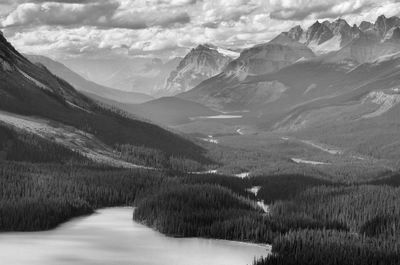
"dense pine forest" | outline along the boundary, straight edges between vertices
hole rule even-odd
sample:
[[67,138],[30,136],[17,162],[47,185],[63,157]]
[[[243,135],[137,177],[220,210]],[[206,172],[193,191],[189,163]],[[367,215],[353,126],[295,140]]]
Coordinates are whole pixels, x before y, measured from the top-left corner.
[[0,197],[0,231],[32,231],[49,229],[75,216],[92,213],[96,208],[126,205],[132,205],[136,195],[141,189],[145,189],[151,186],[157,186],[165,181],[159,172],[154,171],[128,170],[122,170],[93,166],[62,165],[54,164],[34,164],[23,162],[18,163],[12,162],[2,162],[0,169],[0,186],[1,190]]
[[[300,175],[258,176],[244,179],[214,174],[189,173],[205,165],[179,157],[172,157],[147,147],[135,147],[128,144],[114,146],[121,158],[128,161],[160,166],[160,170],[132,169],[122,169],[96,164],[78,153],[36,136],[15,131],[0,125],[0,231],[33,231],[50,229],[74,217],[92,213],[98,208],[124,205],[135,206],[133,218],[167,235],[179,237],[202,237],[235,240],[273,245],[273,254],[254,263],[258,265],[310,264],[314,265],[371,264],[400,264],[400,200],[399,175],[360,184],[346,184]],[[269,212],[265,212],[256,204],[257,200],[269,204]],[[254,186],[258,188],[256,193],[250,191]]]
[[[400,190],[397,186],[399,177],[395,176],[387,179],[364,184],[354,185],[335,183],[304,176],[293,175],[256,177],[241,180],[227,176],[207,175],[183,175],[178,178],[181,184],[155,190],[150,195],[138,196],[136,200],[137,209],[134,213],[134,218],[168,235],[189,237],[197,236],[273,244],[273,254],[254,263],[258,265],[271,264],[281,265],[292,264],[326,264],[330,265],[349,264],[399,264],[400,260]],[[250,201],[262,200],[270,202],[270,213],[264,213]],[[245,192],[249,187],[260,186],[257,195]]]
[[271,215],[293,218],[293,216],[303,216],[321,221],[326,220],[333,220],[346,226],[348,231],[340,231],[326,228],[319,230],[303,229],[290,231],[275,238],[273,242],[273,255],[256,262],[257,265],[302,264],[318,265],[323,264],[331,265],[352,264],[360,265],[369,264],[400,264],[400,217],[399,213],[400,189],[388,186],[381,186],[363,185],[361,186],[339,187],[334,188],[323,186],[309,189],[301,193],[292,200],[277,202],[272,206]]

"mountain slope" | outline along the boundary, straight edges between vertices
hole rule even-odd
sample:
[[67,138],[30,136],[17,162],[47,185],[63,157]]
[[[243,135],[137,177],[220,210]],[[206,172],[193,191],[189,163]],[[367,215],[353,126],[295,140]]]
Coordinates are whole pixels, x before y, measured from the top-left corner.
[[163,152],[171,156],[188,158],[198,161],[208,161],[203,156],[204,150],[187,140],[152,124],[137,120],[133,120],[106,109],[100,107],[91,100],[81,94],[65,81],[53,75],[46,69],[33,64],[14,49],[3,36],[0,36],[0,63],[1,67],[0,74],[0,110],[25,116],[35,116],[50,122],[55,121],[66,126],[70,126],[83,131],[92,135],[111,148],[118,144],[128,144],[136,146],[143,146]]
[[[282,69],[288,68],[286,73],[290,78],[294,79],[297,86],[308,78],[301,75],[311,65],[301,63],[305,61],[313,61],[316,65],[320,64],[321,68],[314,68],[315,73],[319,73],[320,81],[324,81],[322,77],[328,78],[324,82],[330,86],[336,82],[340,83],[342,74],[361,64],[370,63],[400,52],[400,19],[396,17],[387,18],[381,15],[374,24],[365,22],[358,25],[351,26],[343,19],[332,21],[316,22],[304,31],[299,25],[286,32],[279,34],[276,38],[265,44],[258,45],[242,52],[239,58],[233,61],[218,75],[206,80],[190,91],[180,94],[179,97],[197,102],[215,109],[228,110],[252,110],[259,109],[260,105],[268,105],[267,109],[273,109],[273,113],[277,112],[274,106],[283,102],[288,102],[280,106],[291,107],[290,102],[294,97],[286,95],[287,85],[277,80],[266,80],[262,82],[253,82],[257,77],[276,73]],[[316,84],[309,84],[298,96],[299,100],[303,98],[312,99],[314,94],[320,96],[327,96],[327,87],[315,88]],[[313,78],[313,72],[304,74]],[[312,50],[318,55],[315,59]],[[283,96],[287,99],[277,100]],[[331,76],[339,79],[334,81]],[[332,72],[330,68],[338,69]],[[300,69],[304,65],[306,69]],[[309,91],[305,92],[308,87]]]
[[261,44],[245,50],[240,55],[240,57],[230,63],[224,70],[224,74],[228,77],[234,76],[240,80],[244,80],[247,76],[264,74],[276,71],[301,59],[313,58],[314,56],[313,52],[304,45],[291,39],[283,34],[282,34],[265,44]]
[[136,58],[122,57],[124,58],[108,59],[70,59],[62,61],[65,65],[85,78],[107,87],[111,87],[120,90],[141,93],[149,95],[156,95],[158,91],[163,89],[166,81],[171,71],[176,68],[182,58],[174,58],[165,62],[157,58],[148,58],[134,57]]
[[284,67],[292,64],[301,59],[314,57],[313,52],[304,45],[282,34],[266,44],[258,45],[252,48],[245,50],[241,53],[240,57],[233,61],[226,67],[222,73],[207,80],[188,92],[180,94],[179,97],[197,102],[216,109],[229,110],[246,110],[254,108],[255,105],[263,104],[272,100],[280,96],[286,89],[282,84],[276,82],[252,84],[247,83],[245,79],[255,76],[278,71]]
[[78,74],[74,72],[64,65],[51,59],[44,56],[34,55],[25,55],[25,57],[35,64],[39,64],[45,66],[51,72],[55,75],[63,79],[72,85],[78,90],[82,92],[91,94],[101,97],[123,103],[136,104],[145,102],[154,98],[145,94],[137,93],[133,92],[129,92],[118,90],[107,87],[102,86],[93,82],[87,80]]
[[187,91],[194,87],[203,81],[221,72],[224,67],[231,61],[231,57],[224,54],[220,53],[221,50],[212,45],[204,44],[205,45],[200,45],[190,51],[182,60],[179,64],[176,70],[172,71],[167,81],[165,88],[158,94],[169,95],[173,95]]
[[359,153],[381,159],[394,159],[400,156],[399,147],[398,129],[400,125],[397,117],[400,112],[400,78],[400,60],[398,56],[394,56],[371,63],[366,63],[350,69],[339,64],[316,61],[303,62],[283,69],[277,73],[255,78],[249,83],[270,82],[274,81],[284,84],[287,88],[282,97],[275,101],[258,107],[252,114],[258,117],[259,128],[264,131],[269,131],[285,135],[291,135],[304,139],[308,139],[336,146],[345,151],[355,151]]

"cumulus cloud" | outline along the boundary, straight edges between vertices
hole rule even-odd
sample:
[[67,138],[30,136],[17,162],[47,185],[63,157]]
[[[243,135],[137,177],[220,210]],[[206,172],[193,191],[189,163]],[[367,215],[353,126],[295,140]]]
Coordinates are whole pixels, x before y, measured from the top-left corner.
[[[89,0],[84,1],[70,0],[44,1],[36,0],[26,3],[20,4],[1,21],[2,27],[10,27],[30,25],[76,26],[91,26],[111,28],[117,28],[140,29],[154,26],[167,27],[178,24],[184,24],[190,22],[190,17],[186,12],[173,10],[162,10],[158,12],[154,8],[148,9],[139,6],[127,10],[126,5],[123,1]],[[185,1],[189,4],[194,0],[174,0],[179,4],[184,4]]]
[[318,0],[269,0],[269,5],[271,9],[270,16],[272,19],[285,20],[296,20],[298,21],[310,18],[316,19],[321,18],[332,18],[341,17],[352,14],[356,14],[357,15],[373,7],[381,6],[386,2],[395,2],[398,0],[386,1],[364,0],[345,0],[341,1],[333,0],[326,0],[322,1]]
[[2,27],[29,25],[86,25],[95,24],[99,25],[103,23],[113,15],[114,11],[119,5],[115,2],[108,2],[85,4],[69,4],[50,2],[40,4],[30,3],[25,3],[20,5],[7,16],[2,22]]
[[347,19],[351,23],[358,23],[364,20],[374,20],[379,14],[392,15],[399,15],[400,7],[400,0],[383,0],[378,2],[374,0],[249,0],[0,0],[0,25],[7,38],[21,51],[53,56],[53,57],[122,55],[127,56],[157,56],[168,57],[177,55],[181,56],[195,45],[206,42],[229,48],[243,48],[268,41],[281,32],[287,30],[297,24],[307,27],[319,19],[335,18],[340,17]]

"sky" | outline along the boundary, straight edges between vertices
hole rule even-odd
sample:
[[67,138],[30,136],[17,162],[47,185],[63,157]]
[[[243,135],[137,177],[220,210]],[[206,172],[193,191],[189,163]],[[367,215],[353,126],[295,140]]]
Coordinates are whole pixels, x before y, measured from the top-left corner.
[[45,55],[56,59],[81,58],[111,58],[125,56],[170,58],[183,55],[191,48],[202,43],[211,43],[225,48],[240,49],[266,42],[281,32],[299,24],[306,28],[317,20],[344,18],[351,24],[358,23],[364,20],[373,22],[381,13],[387,16],[400,15],[400,0],[280,0],[114,0],[0,0],[0,28],[9,41],[19,50],[26,53]]

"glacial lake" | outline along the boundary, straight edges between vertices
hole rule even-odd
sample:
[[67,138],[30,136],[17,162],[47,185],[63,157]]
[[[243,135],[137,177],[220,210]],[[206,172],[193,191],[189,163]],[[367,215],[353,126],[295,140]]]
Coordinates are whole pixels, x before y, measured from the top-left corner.
[[73,219],[51,231],[39,232],[24,232],[0,233],[0,258],[1,264],[14,265],[65,265],[69,264],[84,265],[225,265],[241,265],[252,264],[254,257],[267,256],[270,250],[269,246],[264,246],[230,241],[195,238],[176,238],[168,237],[132,220],[133,208],[108,208],[99,210],[93,215]]

